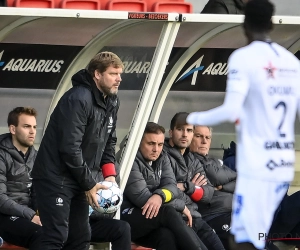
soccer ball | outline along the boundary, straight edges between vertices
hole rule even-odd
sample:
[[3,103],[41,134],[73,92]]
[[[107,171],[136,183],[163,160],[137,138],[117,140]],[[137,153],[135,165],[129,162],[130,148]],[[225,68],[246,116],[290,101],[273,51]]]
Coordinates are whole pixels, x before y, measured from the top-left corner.
[[116,212],[118,210],[122,203],[123,199],[123,194],[116,182],[114,182],[104,181],[99,183],[108,187],[108,189],[102,189],[98,190],[97,195],[97,200],[100,207],[95,207],[94,209],[98,212],[107,214]]

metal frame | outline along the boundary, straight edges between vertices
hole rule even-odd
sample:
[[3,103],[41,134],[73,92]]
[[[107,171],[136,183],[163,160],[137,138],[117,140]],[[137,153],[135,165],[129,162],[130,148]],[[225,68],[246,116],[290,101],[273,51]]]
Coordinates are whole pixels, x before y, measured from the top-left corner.
[[162,86],[158,95],[151,114],[150,119],[151,121],[158,122],[160,114],[164,103],[170,89],[175,80],[182,69],[191,57],[208,41],[214,37],[218,34],[235,27],[241,24],[234,24],[230,23],[228,24],[224,24],[219,26],[208,32],[197,40],[193,45],[188,48],[185,52],[178,60],[169,73]]
[[128,177],[138,149],[138,147],[142,138],[143,132],[147,122],[155,100],[163,75],[165,69],[173,46],[181,23],[171,22],[167,22],[164,26],[161,32],[159,40],[151,63],[152,69],[148,76],[143,88],[133,119],[132,123],[130,127],[128,140],[122,155],[121,158],[121,169],[120,173],[121,179],[120,188],[124,190]]

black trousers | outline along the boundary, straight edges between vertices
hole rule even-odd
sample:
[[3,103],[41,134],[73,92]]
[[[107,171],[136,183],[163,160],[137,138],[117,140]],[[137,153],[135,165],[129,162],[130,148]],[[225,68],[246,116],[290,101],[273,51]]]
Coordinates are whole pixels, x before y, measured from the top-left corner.
[[230,231],[231,219],[231,213],[224,213],[210,220],[206,221],[211,228],[215,231],[222,243],[225,249],[228,250],[230,249],[229,244]]
[[41,250],[40,245],[42,233],[42,227],[36,224],[31,222],[29,219],[1,214],[0,215],[0,234],[4,241],[8,242],[8,243],[12,244],[33,250]]
[[75,186],[71,187],[58,185],[49,181],[43,180],[33,180],[33,185],[35,186],[38,210],[43,227],[43,236],[41,241],[40,250],[58,250],[62,249],[67,250],[88,250],[89,248],[91,235],[89,223],[88,204],[86,198],[85,193]]
[[130,225],[126,222],[121,220],[109,219],[90,219],[91,235],[91,241],[94,242],[111,242],[112,246],[112,250],[131,250],[131,232]]
[[272,239],[281,238],[299,238],[299,240],[285,240],[285,243],[291,245],[300,245],[300,191],[298,191],[289,196],[287,194],[283,199],[279,210],[277,215],[273,221],[268,237]]
[[146,219],[145,215],[142,215],[142,209],[136,208],[124,209],[121,214],[121,219],[126,221],[130,224],[132,241],[143,246],[154,248],[157,250],[175,250],[179,249],[184,250],[203,250],[207,248],[200,247],[203,245],[197,235],[192,228],[188,227],[183,219],[181,214],[175,210],[172,206],[162,206],[159,211],[157,217],[150,219]]
[[194,230],[197,234],[200,239],[205,245],[209,250],[225,250],[225,249],[220,239],[216,233],[214,231],[201,217],[196,217],[198,218],[193,218],[193,228]]

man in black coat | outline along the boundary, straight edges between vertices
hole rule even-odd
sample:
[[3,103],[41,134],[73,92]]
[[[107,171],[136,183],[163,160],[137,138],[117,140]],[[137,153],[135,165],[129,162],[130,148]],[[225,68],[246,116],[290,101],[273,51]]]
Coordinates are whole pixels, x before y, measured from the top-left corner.
[[[175,199],[178,195],[175,178],[168,156],[162,152],[164,140],[164,128],[157,124],[152,122],[148,122],[137,154],[134,162],[124,191],[124,200],[121,209],[121,218],[129,223],[131,227],[131,231],[132,241],[140,245],[153,248],[157,250],[165,250],[188,249],[190,250],[199,249],[206,250],[202,246],[201,242],[193,230],[189,227],[192,223],[192,218],[189,211],[182,200]],[[188,227],[181,214],[184,213],[187,217]]]
[[100,189],[105,187],[98,183],[99,170],[101,167],[104,180],[115,182],[115,166],[116,124],[119,105],[117,93],[121,80],[121,74],[124,67],[122,62],[118,56],[111,52],[101,52],[92,58],[86,69],[80,70],[72,78],[73,87],[62,96],[52,114],[40,146],[32,172],[33,182],[36,188],[37,204],[43,227],[43,236],[40,249],[45,250],[63,249],[78,250],[89,249],[90,235],[88,209],[88,201],[91,206],[99,206],[96,197],[96,192]]
[[35,109],[28,107],[17,107],[10,112],[7,120],[10,133],[0,135],[0,234],[6,242],[33,250],[41,250],[40,243],[42,230],[40,218],[37,214],[33,201],[33,195],[31,173],[36,155],[36,151],[33,146],[36,134],[36,117],[37,113]]
[[235,187],[237,174],[232,170],[223,164],[222,160],[208,156],[212,138],[212,128],[205,126],[194,126],[194,133],[192,141],[189,147],[191,152],[194,152],[194,156],[202,163],[206,176],[215,189],[215,193],[211,201],[210,208],[205,215],[204,218],[207,222],[217,233],[226,249],[229,249],[228,240],[230,236],[230,227],[232,207],[232,200]]

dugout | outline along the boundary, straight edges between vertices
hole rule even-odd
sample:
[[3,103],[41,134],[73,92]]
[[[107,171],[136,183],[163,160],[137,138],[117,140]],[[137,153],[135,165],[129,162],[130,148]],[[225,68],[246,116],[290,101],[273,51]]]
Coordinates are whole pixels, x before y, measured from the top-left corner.
[[[38,128],[36,142],[37,149],[50,115],[60,97],[70,86],[70,78],[78,70],[86,66],[92,56],[100,51],[109,50],[119,55],[124,62],[125,67],[119,92],[121,103],[118,119],[117,133],[119,142],[128,134],[128,139],[122,159],[122,185],[124,185],[141,138],[144,126],[148,120],[159,122],[168,130],[171,117],[178,111],[188,111],[205,110],[219,105],[223,102],[227,70],[227,59],[233,50],[245,45],[245,39],[240,25],[244,18],[240,15],[219,15],[160,13],[134,13],[118,11],[107,11],[55,9],[16,8],[0,7],[0,117],[0,133],[7,132],[6,118],[9,111],[16,106],[32,106],[38,110]],[[272,39],[300,57],[300,17],[284,16],[274,16],[274,30],[271,35]],[[221,143],[227,148],[230,141],[235,139],[233,124],[222,124],[214,128],[212,147],[214,155],[222,155]],[[300,172],[299,154],[300,146],[300,127],[297,122],[296,131],[296,147],[298,159],[296,168]]]

